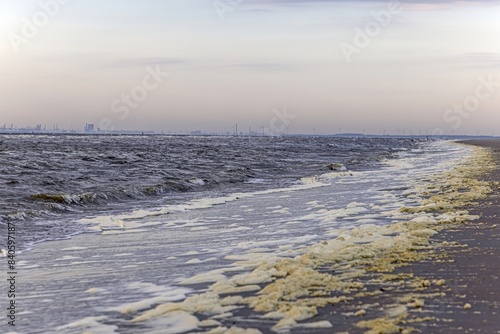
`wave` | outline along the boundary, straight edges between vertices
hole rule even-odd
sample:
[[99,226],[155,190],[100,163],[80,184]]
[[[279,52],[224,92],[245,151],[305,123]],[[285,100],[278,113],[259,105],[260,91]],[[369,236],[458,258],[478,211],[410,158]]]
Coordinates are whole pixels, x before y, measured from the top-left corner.
[[331,163],[325,166],[327,170],[336,171],[347,171],[347,169],[344,164],[338,163]]
[[61,204],[82,204],[95,202],[99,195],[95,193],[85,193],[72,195],[70,194],[56,194],[38,193],[40,194],[31,195],[30,198],[37,201],[50,202]]
[[[114,137],[90,137],[84,141],[78,136],[57,137],[40,136],[35,143],[30,137],[10,137],[2,138],[0,181],[2,192],[0,200],[0,216],[19,220],[33,218],[54,217],[68,213],[80,213],[94,215],[122,209],[125,202],[127,207],[153,207],[157,201],[173,204],[192,198],[287,187],[299,184],[313,184],[324,182],[333,177],[350,173],[347,169],[357,171],[374,168],[398,152],[421,149],[420,143],[407,140],[381,139],[341,139],[308,137],[266,138],[254,138],[242,140],[233,138],[217,138],[154,137],[142,138]],[[319,176],[302,179],[314,175]]]

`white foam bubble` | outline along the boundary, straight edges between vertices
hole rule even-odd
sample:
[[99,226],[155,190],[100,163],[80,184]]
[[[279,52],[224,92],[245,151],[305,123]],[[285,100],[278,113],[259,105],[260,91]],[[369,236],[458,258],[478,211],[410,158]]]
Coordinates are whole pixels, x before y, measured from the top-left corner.
[[61,251],[75,251],[84,250],[88,249],[88,247],[74,246],[75,247],[70,247],[61,249]]
[[78,329],[79,333],[107,334],[112,334],[117,333],[118,327],[114,325],[106,325],[101,322],[108,319],[106,316],[101,316],[99,317],[90,317],[84,318],[63,326],[58,327],[57,331],[62,331],[74,329]]
[[157,317],[153,319],[148,321],[148,326],[158,329],[153,329],[148,331],[147,334],[176,334],[185,333],[197,329],[199,322],[198,318],[187,312],[181,311],[174,311],[166,314],[161,317]]
[[127,303],[117,306],[109,308],[108,311],[114,311],[126,314],[130,314],[150,308],[153,305],[169,302],[183,300],[191,290],[186,288],[181,288],[166,286],[159,286],[151,283],[135,282],[126,286],[127,290],[136,291],[152,295],[152,297],[129,303]]

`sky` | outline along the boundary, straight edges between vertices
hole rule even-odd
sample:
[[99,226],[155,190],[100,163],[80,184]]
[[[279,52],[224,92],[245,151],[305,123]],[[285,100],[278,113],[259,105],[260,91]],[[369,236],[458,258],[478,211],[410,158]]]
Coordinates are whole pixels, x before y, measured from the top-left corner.
[[426,1],[266,0],[122,0],[118,1],[88,0],[0,0],[0,125],[62,127],[80,129],[88,122],[102,129],[147,130],[169,133],[185,133],[195,130],[210,132],[233,132],[237,123],[239,132],[264,131],[269,134],[290,133],[393,133],[500,134],[500,1],[462,1],[448,0]]

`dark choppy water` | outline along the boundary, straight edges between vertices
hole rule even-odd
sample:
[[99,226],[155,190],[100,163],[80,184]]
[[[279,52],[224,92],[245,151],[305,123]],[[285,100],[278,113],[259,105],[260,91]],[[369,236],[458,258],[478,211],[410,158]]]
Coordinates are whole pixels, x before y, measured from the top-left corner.
[[421,142],[411,139],[359,139],[302,137],[268,138],[193,137],[149,136],[0,136],[0,219],[4,225],[6,221],[16,221],[24,231],[17,243],[23,249],[37,242],[67,237],[82,231],[84,227],[72,222],[82,217],[175,203],[194,198],[280,187],[295,183],[302,177],[320,174],[332,169],[341,169],[340,164],[351,170],[363,170],[377,168],[384,159],[390,158],[399,152],[418,148]]

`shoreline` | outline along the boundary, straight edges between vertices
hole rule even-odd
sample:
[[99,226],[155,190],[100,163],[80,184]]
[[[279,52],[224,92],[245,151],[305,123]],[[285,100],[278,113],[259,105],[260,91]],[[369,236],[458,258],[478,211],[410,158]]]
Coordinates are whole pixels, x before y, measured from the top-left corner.
[[[395,284],[386,283],[380,284],[379,290],[384,290],[383,294],[361,299],[359,304],[380,304],[380,315],[384,314],[384,305],[391,304],[396,299],[412,295],[414,300],[419,300],[423,304],[409,311],[418,316],[417,321],[409,322],[403,317],[394,322],[400,331],[393,332],[452,333],[500,333],[500,219],[497,215],[500,210],[500,189],[498,182],[486,199],[480,200],[472,208],[467,208],[470,214],[481,218],[446,227],[430,239],[432,249],[424,251],[426,259],[405,264],[394,271]],[[458,142],[467,145],[472,145],[490,149],[496,166],[493,170],[485,173],[480,179],[491,183],[500,181],[500,140]],[[331,321],[336,333],[393,333],[390,329],[378,331],[366,331],[355,325],[360,319],[346,318],[336,324],[332,319],[334,315],[338,316],[349,311],[349,307],[341,309],[327,317],[328,310],[323,310],[322,315]],[[426,283],[416,293],[414,285],[407,282],[416,278],[422,282],[432,282],[428,287]]]
[[[428,331],[444,333],[500,333],[500,223],[500,218],[496,216],[500,209],[500,188],[497,183],[485,200],[481,200],[473,207],[468,209],[470,214],[481,216],[476,220],[470,221],[442,231],[433,238],[432,243],[437,246],[436,251],[446,254],[446,261],[438,263],[426,262],[416,262],[405,269],[416,275],[424,276],[428,279],[439,278],[445,280],[446,284],[444,289],[440,289],[445,295],[438,298],[430,298],[425,301],[431,315],[438,321],[432,321],[425,326],[413,326],[424,332]],[[471,140],[459,142],[462,144],[488,148],[492,153],[495,164],[494,170],[487,172],[481,179],[491,183],[500,181],[500,140]]]
[[[368,331],[358,327],[360,319],[346,318],[336,324],[332,319],[334,315],[338,316],[347,313],[350,308],[341,309],[327,317],[327,309],[322,312],[323,316],[332,322],[334,333],[347,333],[351,334],[364,333],[409,333],[413,332],[432,333],[500,333],[500,217],[496,217],[500,210],[500,189],[498,182],[486,199],[480,200],[474,206],[466,208],[471,215],[476,215],[481,218],[445,227],[430,239],[431,249],[423,251],[425,259],[404,264],[394,271],[394,285],[389,282],[381,283],[378,287],[384,293],[369,297],[365,297],[358,301],[359,304],[380,304],[379,317],[385,313],[384,306],[412,295],[411,300],[419,302],[408,308],[409,314],[416,316],[416,321],[410,321],[405,317],[393,317],[395,325]],[[500,140],[474,140],[457,142],[462,144],[490,149],[496,167],[479,178],[490,183],[500,181]],[[416,280],[424,285],[415,289],[415,285],[409,282]],[[392,319],[382,318],[387,321]]]
[[[251,272],[225,272],[228,278],[206,288],[209,294],[188,294],[189,301],[163,304],[160,299],[147,307],[131,304],[118,320],[115,316],[102,322],[112,327],[119,323],[121,329],[132,330],[144,321],[183,322],[194,324],[190,332],[231,333],[274,333],[271,329],[279,321],[285,331],[288,326],[291,333],[347,333],[364,333],[372,327],[371,333],[410,333],[409,328],[421,329],[426,333],[433,322],[427,308],[432,305],[432,295],[421,298],[420,294],[430,294],[445,293],[448,286],[425,272],[435,273],[436,261],[445,262],[446,254],[435,253],[436,247],[428,247],[429,238],[434,232],[437,221],[415,221],[416,228],[410,224],[398,223],[393,226],[356,228],[351,233],[341,234],[335,239],[320,242],[297,253],[300,259],[287,258],[277,261],[272,259],[255,267],[256,262],[244,257],[231,259],[243,267],[256,268]],[[460,182],[468,180],[460,172],[444,173],[441,177],[425,179],[423,189],[414,188],[406,194],[411,202],[418,198],[426,198],[424,194],[435,181],[440,185],[450,185],[450,180]],[[126,265],[131,263],[123,255],[132,255],[145,246],[140,234],[131,233],[128,238],[135,241],[127,247],[128,254],[116,254],[110,242],[122,240],[110,235],[106,243],[111,255],[119,256],[116,260],[122,259]],[[89,259],[103,257],[102,246],[93,245],[94,239],[90,236],[78,256],[83,260],[68,256],[53,260],[85,261]],[[406,217],[435,217],[440,222],[439,214],[424,206],[414,212],[410,206],[397,214],[404,223]],[[160,267],[165,265],[165,259],[160,256],[166,252],[159,249],[161,236],[155,233],[159,241],[150,240],[156,255],[151,254],[156,262],[147,262],[149,267],[155,263]],[[40,268],[43,277],[49,274],[52,280],[65,280],[77,274],[67,270],[59,274],[59,270],[43,273],[44,269]],[[105,298],[107,293],[97,284],[88,297],[94,303],[100,298]],[[465,194],[471,197],[481,193],[480,184],[471,182]],[[470,216],[462,212],[451,213],[447,220],[461,222]],[[58,243],[62,251],[76,251],[72,241]],[[461,168],[463,172],[475,179],[475,169]],[[43,248],[60,258],[60,252],[48,246]],[[475,157],[483,157],[489,162],[489,155],[482,153]],[[458,185],[452,192],[455,196],[460,194]],[[452,244],[449,250],[458,250],[460,246]],[[421,271],[410,268],[425,265]],[[408,300],[394,302],[394,299],[409,298]],[[431,239],[434,245],[440,234]],[[441,201],[445,202],[449,197],[441,196]],[[288,300],[287,291],[294,292]],[[365,328],[360,328],[359,323],[364,321]],[[451,222],[445,226],[456,228]],[[80,300],[88,299],[83,294]],[[125,302],[124,296],[117,296]],[[141,299],[141,304],[149,300]],[[199,320],[199,328],[194,331]],[[261,317],[267,313],[268,318]]]
[[[500,188],[497,184],[492,190],[487,199],[480,201],[470,212],[474,215],[480,215],[480,219],[465,224],[454,230],[446,231],[438,236],[438,239],[453,241],[469,245],[465,249],[445,249],[453,262],[448,263],[440,268],[442,275],[455,282],[452,286],[451,296],[455,299],[467,300],[471,307],[471,312],[465,312],[445,315],[453,320],[451,324],[456,328],[468,333],[500,333],[500,223],[500,219],[497,215],[500,211]],[[496,165],[494,170],[484,175],[484,180],[490,182],[500,182],[500,140],[471,140],[460,143],[487,148],[491,150]],[[439,330],[452,332],[448,326],[437,326]]]
[[[330,291],[330,298],[348,297],[317,308],[317,314],[306,321],[300,321],[298,326],[291,324],[290,333],[384,334],[399,333],[500,333],[500,323],[498,313],[500,309],[500,289],[499,285],[500,265],[500,229],[497,225],[496,211],[500,206],[500,188],[497,183],[485,199],[464,201],[468,214],[480,218],[428,226],[439,231],[428,239],[428,245],[419,245],[412,251],[400,253],[402,259],[384,255],[396,264],[392,270],[367,269],[369,260],[362,264],[366,273],[357,279],[365,288],[346,294]],[[234,317],[221,321],[222,326],[209,333],[224,333],[231,328],[251,328],[261,333],[276,333],[277,328],[271,329],[274,323],[271,319],[262,319],[262,313],[247,307],[234,312]],[[478,180],[490,183],[500,180],[500,150],[492,155],[495,168],[479,175]],[[463,142],[461,144],[474,145],[486,148],[500,148],[500,141],[475,143]],[[330,274],[332,267],[326,267],[319,272]],[[460,210],[465,207],[458,206],[453,210]],[[306,327],[308,323],[317,326]]]

